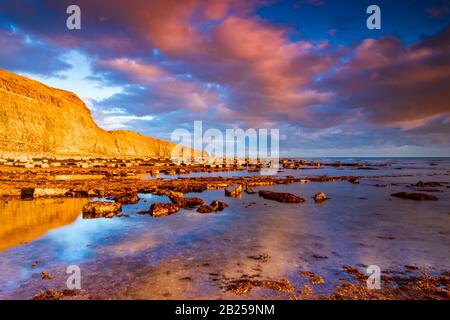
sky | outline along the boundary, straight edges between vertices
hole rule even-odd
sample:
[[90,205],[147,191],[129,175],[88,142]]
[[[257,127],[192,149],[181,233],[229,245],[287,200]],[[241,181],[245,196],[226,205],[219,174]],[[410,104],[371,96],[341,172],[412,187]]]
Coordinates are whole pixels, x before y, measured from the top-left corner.
[[[78,94],[88,106],[95,120],[102,128],[134,130],[153,137],[170,140],[171,134],[176,129],[193,129],[194,121],[203,121],[203,129],[280,129],[280,151],[282,156],[325,157],[335,156],[354,157],[450,156],[450,0],[402,0],[396,1],[366,0],[299,0],[295,1],[249,0],[136,0],[130,1],[108,0],[0,0],[0,67]],[[73,3],[81,8],[81,30],[69,30],[66,26],[66,8]],[[381,10],[381,30],[369,30],[366,26],[367,6],[377,4]]]

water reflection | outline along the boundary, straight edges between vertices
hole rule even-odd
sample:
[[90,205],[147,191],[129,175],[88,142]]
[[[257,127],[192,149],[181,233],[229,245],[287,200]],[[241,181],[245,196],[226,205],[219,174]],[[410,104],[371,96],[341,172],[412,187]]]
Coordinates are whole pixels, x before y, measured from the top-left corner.
[[82,207],[87,201],[86,199],[68,199],[62,200],[46,199],[41,200],[25,201],[16,200],[6,201],[0,201],[0,251],[8,249],[24,243],[32,241],[41,237],[51,230],[74,222],[79,214]]

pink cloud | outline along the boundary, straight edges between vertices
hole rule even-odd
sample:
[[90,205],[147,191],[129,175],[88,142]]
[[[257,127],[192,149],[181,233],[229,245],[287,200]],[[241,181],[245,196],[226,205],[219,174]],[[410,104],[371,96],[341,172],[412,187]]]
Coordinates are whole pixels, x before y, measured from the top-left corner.
[[146,110],[140,110],[141,113],[149,112],[151,114],[153,108],[164,108],[167,110],[178,108],[186,109],[190,111],[201,112],[205,112],[209,108],[218,104],[219,97],[217,93],[198,83],[181,79],[175,75],[157,65],[153,65],[126,58],[118,58],[114,59],[97,61],[98,66],[107,70],[117,72],[124,76],[127,82],[142,86],[147,86],[152,93],[146,102]]
[[395,38],[382,38],[378,40],[367,39],[357,46],[353,57],[349,62],[341,64],[335,73],[327,79],[327,83],[332,86],[345,105],[361,109],[369,118],[379,124],[404,127],[420,124],[422,119],[450,113],[450,89],[450,35],[450,27],[446,27],[442,32],[408,48]]

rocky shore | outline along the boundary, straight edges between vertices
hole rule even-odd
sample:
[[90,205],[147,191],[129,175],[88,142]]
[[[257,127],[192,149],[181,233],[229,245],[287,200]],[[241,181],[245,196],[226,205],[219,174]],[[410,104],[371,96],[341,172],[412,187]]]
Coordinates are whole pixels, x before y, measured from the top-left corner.
[[[254,205],[261,207],[306,208],[309,204],[315,208],[338,204],[343,199],[325,187],[330,183],[347,186],[352,190],[386,188],[386,201],[397,201],[407,206],[422,200],[424,205],[442,202],[449,186],[448,181],[428,181],[425,177],[407,173],[392,174],[393,171],[370,174],[374,170],[388,169],[389,164],[371,165],[357,162],[353,163],[315,162],[292,159],[282,159],[278,175],[259,175],[262,164],[199,164],[193,165],[175,164],[167,159],[136,158],[132,159],[115,158],[103,159],[48,159],[11,160],[0,161],[0,200],[24,203],[37,199],[61,201],[68,198],[82,198],[82,217],[86,219],[132,217],[113,221],[127,223],[139,219],[162,224],[171,219],[166,216],[183,219],[183,209],[201,222],[211,219],[216,223],[237,205],[247,208]],[[290,299],[449,299],[449,272],[431,273],[425,268],[385,271],[382,276],[383,286],[381,291],[368,290],[366,286],[367,275],[362,272],[363,268],[353,265],[336,266],[339,270],[339,283],[323,295],[321,288],[330,284],[320,270],[298,270],[298,277],[268,277],[262,273],[261,265],[273,260],[269,254],[259,252],[260,254],[253,253],[248,259],[257,264],[251,269],[254,273],[245,273],[241,276],[232,276],[213,270],[209,275],[226,297],[245,297],[263,291],[273,292],[281,298]],[[49,289],[34,293],[34,299],[94,299],[97,297],[78,291]],[[321,175],[321,168],[339,169],[348,168],[343,175]],[[397,234],[376,233],[375,237],[381,241],[396,241]],[[325,262],[333,253],[314,252],[311,259]],[[51,282],[55,270],[45,270],[41,275],[42,281]],[[166,200],[158,198],[158,202],[146,203],[145,194],[165,196]],[[304,192],[302,184],[315,184],[310,192]],[[352,175],[347,174],[360,168],[371,171]],[[204,176],[185,176],[193,173],[204,173]],[[439,177],[448,176],[450,172],[441,172]],[[318,173],[313,176],[309,173],[316,168]],[[256,172],[251,175],[238,175],[247,172]],[[245,201],[250,194],[251,202]],[[183,283],[190,281],[188,275]],[[321,235],[312,235],[319,240]],[[213,189],[216,193],[205,193]],[[224,238],[227,243],[232,240]],[[292,188],[296,183],[298,188]]]
[[[0,159],[0,199],[66,198],[81,197],[89,198],[98,197],[105,197],[123,204],[138,202],[137,193],[152,193],[157,194],[169,190],[183,193],[200,192],[207,190],[225,189],[225,195],[232,197],[241,197],[243,189],[247,193],[253,193],[252,187],[258,187],[282,184],[321,182],[348,181],[350,183],[358,183],[363,179],[386,177],[390,175],[364,176],[321,176],[305,178],[286,175],[266,176],[262,175],[221,177],[220,172],[234,172],[249,171],[257,169],[262,165],[238,164],[213,164],[177,165],[166,159],[116,159],[75,159],[65,160],[43,159],[23,160]],[[311,165],[318,167],[337,167],[341,166],[356,167],[367,167],[367,164],[355,163],[325,163],[283,160],[281,166],[288,166],[292,163],[296,163],[295,170],[309,170]],[[216,173],[215,177],[182,177],[187,173]],[[160,174],[171,175],[178,175],[177,179],[168,179],[158,178]],[[299,200],[292,197],[288,201],[285,196],[285,202],[302,202],[306,199]],[[261,196],[266,198],[271,196],[262,192]],[[391,177],[399,177],[408,175],[391,175]],[[143,179],[147,176],[154,177],[151,179]],[[382,168],[388,164],[380,164]]]

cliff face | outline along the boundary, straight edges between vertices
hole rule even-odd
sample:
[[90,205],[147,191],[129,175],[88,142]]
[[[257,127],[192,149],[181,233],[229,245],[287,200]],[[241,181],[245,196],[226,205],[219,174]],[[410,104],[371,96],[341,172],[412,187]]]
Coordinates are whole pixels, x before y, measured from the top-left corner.
[[66,91],[49,87],[41,83],[15,74],[0,68],[0,154],[8,152],[39,155],[72,156],[99,156],[114,157],[125,156],[170,157],[174,143],[147,137],[131,131],[120,130],[114,131],[106,131],[97,126],[93,120],[89,110],[81,100],[73,93]]

